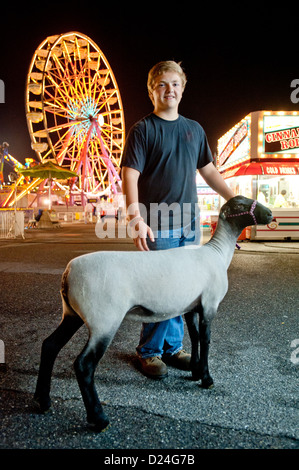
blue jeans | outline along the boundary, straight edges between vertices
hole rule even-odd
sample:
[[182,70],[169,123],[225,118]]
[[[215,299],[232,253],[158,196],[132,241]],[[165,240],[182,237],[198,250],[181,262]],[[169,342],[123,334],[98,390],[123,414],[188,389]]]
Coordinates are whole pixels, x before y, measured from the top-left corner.
[[[158,356],[165,354],[172,355],[182,350],[182,345],[184,333],[184,325],[182,315],[174,318],[160,322],[154,323],[143,323],[138,347],[136,348],[138,356],[144,358]],[[189,233],[185,233],[184,229],[179,229],[166,232],[158,232],[154,242],[147,240],[148,246],[150,250],[162,250],[192,245],[198,245],[200,240],[199,219],[194,222],[193,231],[189,231]]]

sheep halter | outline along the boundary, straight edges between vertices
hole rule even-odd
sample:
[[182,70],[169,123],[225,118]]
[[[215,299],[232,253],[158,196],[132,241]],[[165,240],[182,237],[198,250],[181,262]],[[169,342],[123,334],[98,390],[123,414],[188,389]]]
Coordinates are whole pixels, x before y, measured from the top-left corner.
[[257,221],[254,212],[255,208],[257,204],[257,200],[253,201],[253,202],[249,211],[233,214],[228,215],[227,218],[232,217],[236,217],[244,215],[251,215],[253,219],[255,225],[257,225]]
[[[249,211],[239,213],[235,214],[231,214],[227,216],[227,218],[231,217],[235,217],[245,215],[251,215],[253,219],[255,225],[257,225],[257,221],[254,212],[255,208],[257,204],[257,200],[254,200],[252,204]],[[236,242],[236,246],[239,251],[241,247]]]

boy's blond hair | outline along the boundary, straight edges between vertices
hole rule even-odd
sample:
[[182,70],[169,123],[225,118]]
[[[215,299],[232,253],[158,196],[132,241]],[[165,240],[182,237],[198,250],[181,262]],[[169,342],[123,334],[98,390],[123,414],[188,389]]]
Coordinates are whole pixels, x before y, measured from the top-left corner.
[[180,76],[182,83],[183,91],[187,81],[186,75],[181,66],[181,63],[177,63],[174,61],[163,61],[158,63],[149,71],[147,85],[148,91],[150,98],[151,98],[157,78],[165,72],[172,72],[176,73]]

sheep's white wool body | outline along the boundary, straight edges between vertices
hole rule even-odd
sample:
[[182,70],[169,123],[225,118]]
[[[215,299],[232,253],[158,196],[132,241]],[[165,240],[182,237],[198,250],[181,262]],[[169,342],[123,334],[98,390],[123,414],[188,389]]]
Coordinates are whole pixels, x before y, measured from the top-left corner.
[[[190,311],[198,304],[199,298],[204,305],[206,298],[215,311],[227,291],[227,281],[226,266],[220,256],[207,246],[203,246],[193,250],[178,248],[162,251],[136,252],[98,252],[78,257],[72,260],[67,268],[68,288],[68,300],[71,307],[85,320],[87,315],[90,327],[96,327],[99,318],[104,314],[107,331],[116,321],[117,325],[128,312],[140,321],[151,322],[162,321]],[[217,270],[214,269],[217,261]]]

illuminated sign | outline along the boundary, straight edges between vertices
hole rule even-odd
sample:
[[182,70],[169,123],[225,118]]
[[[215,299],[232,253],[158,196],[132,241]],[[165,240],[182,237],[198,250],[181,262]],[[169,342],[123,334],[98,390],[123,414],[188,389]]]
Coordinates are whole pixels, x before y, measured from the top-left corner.
[[272,176],[279,175],[297,175],[298,173],[297,167],[289,165],[290,166],[281,166],[279,165],[275,166],[271,165],[267,165],[263,165],[264,174],[269,175],[274,175]]
[[246,121],[241,124],[241,125],[235,132],[226,145],[223,151],[220,153],[218,163],[221,166],[225,163],[242,142],[248,135],[248,128],[247,121]]
[[284,130],[266,133],[265,134],[265,153],[277,153],[281,151],[287,151],[291,149],[299,148],[299,128],[292,128]]
[[282,176],[293,176],[299,174],[299,164],[279,163],[255,163],[253,162],[245,165],[241,165],[231,169],[226,170],[222,175],[224,179],[230,178],[235,176],[252,175]]
[[264,153],[274,154],[275,153],[299,153],[299,120],[298,116],[285,116],[273,115],[271,116],[264,116]]

